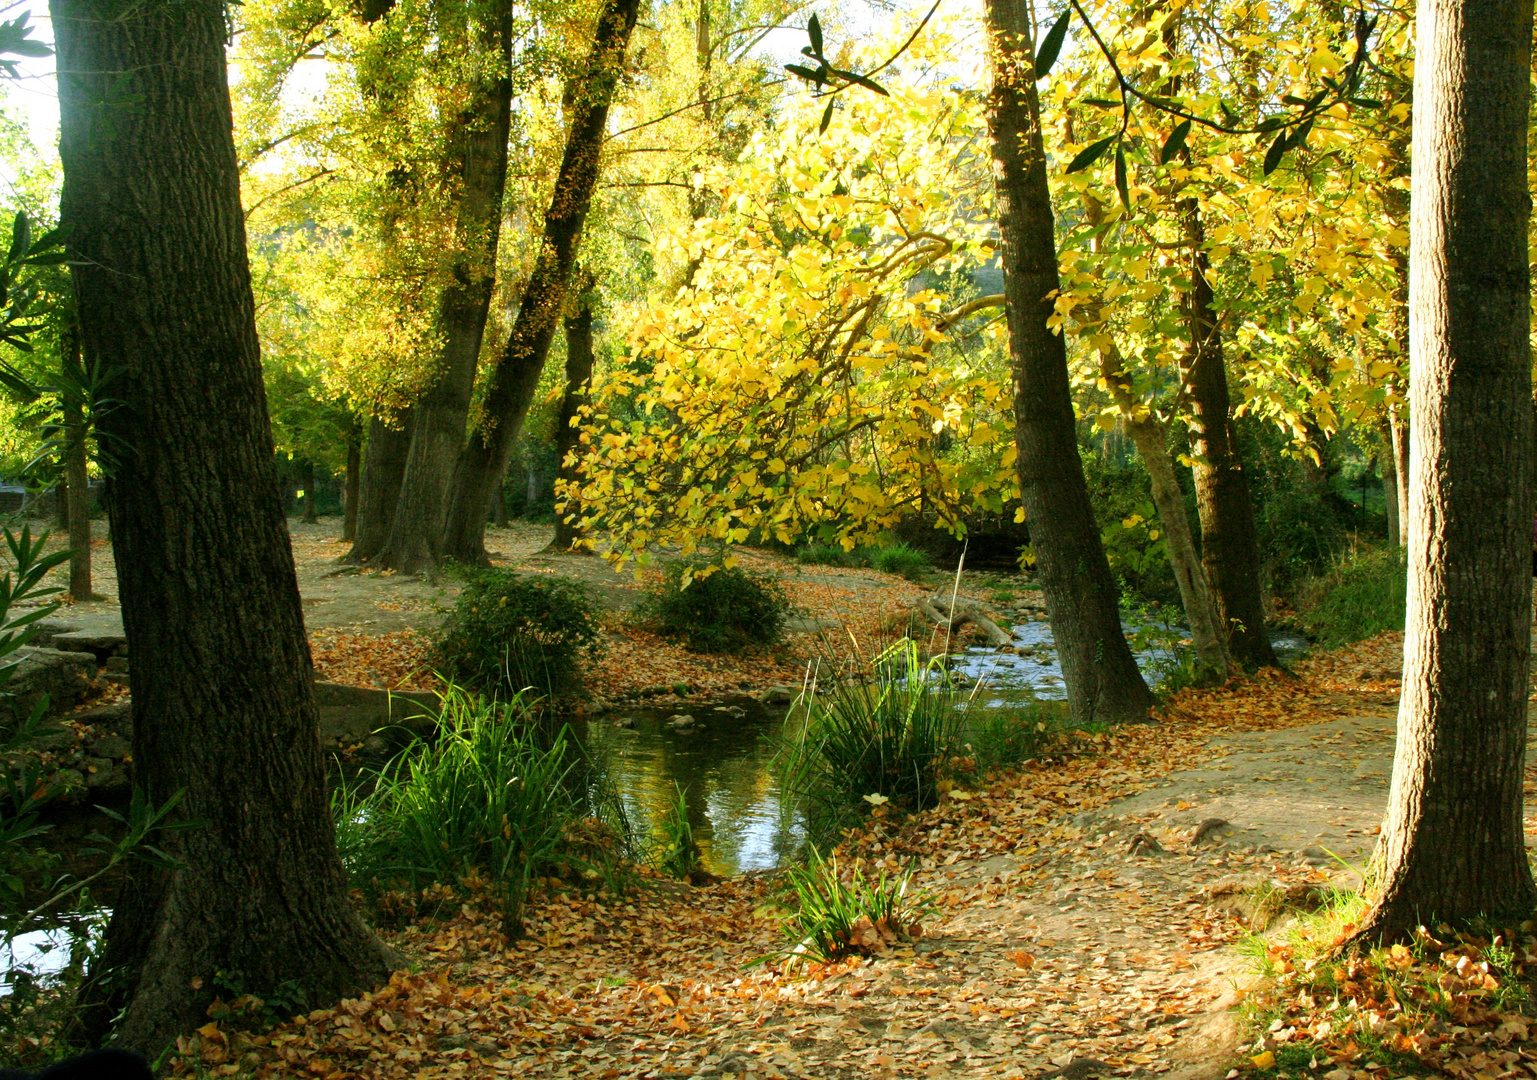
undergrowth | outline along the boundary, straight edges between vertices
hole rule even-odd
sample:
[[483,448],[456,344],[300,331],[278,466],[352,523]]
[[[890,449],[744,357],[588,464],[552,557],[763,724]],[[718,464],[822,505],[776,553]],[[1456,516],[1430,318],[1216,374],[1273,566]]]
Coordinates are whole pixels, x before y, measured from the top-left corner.
[[682,639],[689,650],[697,652],[724,652],[752,645],[772,645],[780,640],[792,606],[775,578],[734,567],[721,567],[698,561],[676,560],[665,565],[662,581],[643,598],[637,614],[664,635]]
[[852,955],[871,955],[900,944],[918,940],[922,934],[921,920],[935,907],[931,895],[911,891],[911,871],[893,875],[883,871],[873,877],[858,868],[841,867],[835,858],[824,861],[812,851],[805,864],[788,866],[782,874],[783,899],[789,911],[782,919],[785,947],[756,961],[784,960],[790,963],[831,963]]
[[927,553],[900,542],[879,548],[870,553],[868,565],[881,572],[900,576],[917,582],[934,569]]
[[1303,583],[1296,596],[1297,620],[1301,630],[1323,647],[1334,648],[1364,640],[1384,631],[1403,631],[1405,623],[1407,582],[1404,555],[1397,548],[1363,548],[1339,557],[1326,572]]
[[417,738],[361,786],[339,788],[333,797],[338,849],[353,879],[388,912],[413,905],[412,897],[427,885],[451,886],[467,879],[487,882],[511,931],[517,933],[521,909],[535,875],[557,870],[597,880],[613,872],[628,853],[627,831],[592,762],[581,753],[564,726],[551,733],[548,721],[520,698],[494,703],[451,686],[445,696],[437,730],[431,741]]
[[1417,928],[1409,941],[1382,946],[1345,945],[1369,907],[1366,898],[1357,892],[1331,892],[1318,912],[1298,918],[1278,941],[1252,936],[1246,946],[1263,984],[1247,1000],[1244,1011],[1256,1040],[1248,1049],[1248,1067],[1257,1075],[1280,1078],[1318,1076],[1333,1080],[1351,1080],[1364,1070],[1374,1076],[1391,1077],[1439,1072],[1468,1080],[1487,1075],[1507,1075],[1524,1060],[1512,1044],[1526,1042],[1537,981],[1537,923],[1478,926],[1459,932],[1444,924]]
[[600,637],[594,602],[582,583],[563,579],[535,580],[501,569],[464,569],[459,572],[466,584],[434,644],[434,660],[441,674],[478,693],[509,701],[526,690],[544,699],[559,700],[579,695],[583,685],[583,665],[597,654]]

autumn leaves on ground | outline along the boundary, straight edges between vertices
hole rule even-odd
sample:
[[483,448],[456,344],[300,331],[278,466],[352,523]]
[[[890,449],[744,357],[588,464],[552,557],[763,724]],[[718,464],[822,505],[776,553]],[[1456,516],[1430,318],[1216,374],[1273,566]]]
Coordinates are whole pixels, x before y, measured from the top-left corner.
[[[1205,1077],[1296,1072],[1347,1080],[1447,1071],[1466,1078],[1516,1075],[1526,1060],[1523,1004],[1505,980],[1531,957],[1524,932],[1492,947],[1508,968],[1489,967],[1490,941],[1451,939],[1388,954],[1394,967],[1351,969],[1328,996],[1317,985],[1329,962],[1317,938],[1338,935],[1349,913],[1312,915],[1333,888],[1359,882],[1345,867],[1369,849],[1385,795],[1400,640],[1389,635],[1299,664],[1294,678],[1275,672],[1173,697],[1153,725],[1054,736],[1044,756],[1015,770],[963,775],[938,807],[909,818],[877,806],[835,853],[847,870],[915,872],[910,887],[933,901],[916,940],[870,938],[871,947],[833,964],[786,963],[781,919],[789,905],[774,877],[756,874],[691,886],[639,866],[614,883],[551,876],[535,882],[520,939],[509,938],[483,880],[393,899],[377,913],[389,942],[409,963],[383,988],[289,1019],[280,1005],[227,994],[210,1009],[208,1024],[179,1042],[178,1075],[357,1077],[925,1076],[1158,1075]],[[806,634],[760,656],[710,661],[615,621],[593,688],[614,699],[639,688],[699,694],[795,680],[814,644]],[[424,685],[424,635],[364,626],[316,631],[316,664],[326,677],[368,685]],[[797,583],[795,565],[776,560],[805,616],[872,636],[901,617],[918,586],[864,571],[847,588]],[[321,580],[328,540],[295,532],[302,580]],[[425,626],[434,607],[406,580],[403,595],[377,591],[380,612],[416,611]],[[1405,994],[1409,984],[1446,996],[1451,1015]],[[533,547],[509,542],[501,556],[528,569]],[[1300,918],[1313,937],[1292,940]],[[579,573],[608,573],[593,559]]]

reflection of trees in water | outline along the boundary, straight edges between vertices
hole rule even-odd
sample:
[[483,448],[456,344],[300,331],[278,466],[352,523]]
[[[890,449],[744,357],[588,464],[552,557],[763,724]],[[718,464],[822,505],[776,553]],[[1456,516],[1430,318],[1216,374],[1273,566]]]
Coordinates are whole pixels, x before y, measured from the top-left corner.
[[778,726],[766,717],[741,719],[703,709],[694,710],[703,727],[689,735],[666,730],[663,723],[670,712],[630,712],[636,723],[634,731],[607,730],[600,743],[610,749],[610,772],[639,829],[654,837],[656,825],[676,803],[675,783],[684,789],[686,817],[710,871],[727,874],[739,871],[742,857],[757,852],[756,838],[775,856],[784,848],[779,834],[778,790],[769,767],[774,753],[763,736],[777,731]]

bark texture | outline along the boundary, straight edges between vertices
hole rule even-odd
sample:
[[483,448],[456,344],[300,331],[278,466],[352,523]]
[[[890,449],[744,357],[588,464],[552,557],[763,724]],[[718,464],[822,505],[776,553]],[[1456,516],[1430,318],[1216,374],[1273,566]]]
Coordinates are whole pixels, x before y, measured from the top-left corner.
[[490,380],[485,399],[486,430],[469,440],[455,470],[442,549],[443,555],[461,563],[485,564],[484,535],[490,496],[506,471],[565,306],[566,292],[576,263],[577,249],[599,173],[609,109],[624,68],[630,38],[638,16],[639,0],[605,0],[599,13],[596,32],[579,91],[572,95],[572,118],[563,157],[544,224],[540,252],[523,295],[511,333]]
[[357,521],[353,546],[345,561],[367,563],[376,559],[389,537],[404,473],[406,457],[409,451],[412,410],[408,408],[393,416],[377,408],[371,418],[359,482]]
[[354,429],[354,434],[348,438],[344,494],[344,514],[342,540],[348,542],[354,542],[357,534],[358,508],[360,491],[361,449]]
[[1064,340],[1046,325],[1059,284],[1053,217],[1040,122],[1026,0],[986,0],[992,76],[988,107],[1012,362],[1021,497],[1036,558],[1037,575],[1047,603],[1075,722],[1145,721],[1154,702],[1122,634],[1118,604],[1119,595],[1094,520],[1078,451]]
[[1387,537],[1390,544],[1398,545],[1400,533],[1399,492],[1400,487],[1395,457],[1393,450],[1391,429],[1384,423],[1383,427],[1384,447],[1378,454],[1381,472],[1385,510],[1387,521]]
[[[595,363],[593,343],[594,299],[591,279],[587,278],[571,313],[564,321],[566,348],[565,373],[565,389],[556,428],[556,456],[558,464],[556,491],[556,524],[550,550],[592,554],[588,547],[573,547],[583,534],[578,523],[582,506],[573,498],[563,495],[563,485],[574,485],[578,479],[575,456],[579,443],[580,429],[572,424],[585,400]],[[701,4],[701,18],[707,18],[707,8]]]
[[1196,463],[1193,469],[1202,537],[1202,561],[1219,616],[1227,633],[1229,656],[1246,669],[1278,665],[1265,626],[1258,543],[1249,481],[1238,450],[1232,419],[1222,337],[1213,304],[1203,224],[1198,205],[1190,199],[1182,207],[1191,271],[1191,288],[1183,299],[1190,336],[1185,375],[1191,403],[1191,449]]
[[1537,902],[1522,831],[1531,605],[1529,552],[1534,508],[1529,306],[1527,142],[1533,0],[1420,0],[1417,19],[1410,301],[1410,493],[1408,611],[1397,754],[1379,854],[1383,876],[1378,900],[1364,922],[1364,933],[1376,937],[1401,934],[1423,921],[1531,913]]
[[[71,552],[69,567],[69,594],[72,601],[83,602],[97,598],[93,591],[91,546],[92,530],[89,514],[90,497],[88,467],[87,423],[84,400],[66,395],[63,402],[67,444],[65,454],[65,478],[57,490],[57,497],[62,503],[62,520],[66,529]],[[64,369],[68,378],[72,374],[82,387],[86,381],[81,359],[78,323],[71,316],[61,335]]]
[[474,34],[478,52],[497,57],[497,72],[471,86],[463,111],[454,119],[451,143],[455,148],[457,199],[455,234],[461,246],[439,303],[435,324],[443,343],[432,379],[416,402],[413,430],[389,540],[377,561],[404,574],[431,571],[441,564],[449,482],[464,444],[469,410],[495,279],[495,266],[507,170],[511,107],[512,0],[493,0]]
[[132,862],[84,993],[87,1034],[101,1037],[113,1025],[115,1043],[156,1057],[178,1034],[204,1021],[217,972],[238,973],[249,991],[265,996],[290,979],[315,1004],[375,985],[388,976],[392,960],[350,905],[325,794],[310,662],[289,543],[279,501],[255,326],[226,75],[224,6],[211,0],[151,0],[126,8],[112,0],[54,0],[64,172],[62,219],[68,229],[84,357],[123,368],[113,394],[124,402],[101,422],[126,448],[110,482],[108,500],[125,630],[134,655],[134,782],[156,806],[183,792],[177,815],[198,825],[157,838],[180,862],[172,871]]

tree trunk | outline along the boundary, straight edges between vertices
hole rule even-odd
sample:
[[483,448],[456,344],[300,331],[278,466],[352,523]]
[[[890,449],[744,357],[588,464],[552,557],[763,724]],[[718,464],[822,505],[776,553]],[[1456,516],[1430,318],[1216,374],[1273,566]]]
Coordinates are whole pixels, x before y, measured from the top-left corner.
[[507,511],[505,483],[497,485],[493,492],[491,503],[492,519],[493,524],[499,528],[508,528],[510,523]]
[[93,591],[91,545],[92,541],[89,508],[90,497],[88,471],[88,455],[84,416],[72,417],[67,454],[67,484],[60,487],[60,497],[66,500],[68,540],[71,549],[69,595],[73,601],[82,602],[98,599]]
[[639,0],[604,0],[580,91],[573,95],[570,130],[545,222],[539,255],[524,292],[508,341],[492,375],[485,399],[486,430],[469,440],[455,470],[442,549],[444,555],[465,564],[485,564],[484,534],[490,495],[505,474],[544,365],[576,260],[577,248],[599,172],[609,109],[624,66],[628,43],[637,19]]
[[302,509],[301,520],[306,523],[315,523],[319,520],[316,505],[317,486],[316,481],[316,471],[313,463],[307,461],[303,464],[301,475],[303,505]]
[[1413,141],[1411,226],[1410,351],[1411,503],[1405,660],[1393,779],[1379,852],[1383,884],[1361,932],[1373,938],[1403,934],[1425,919],[1462,922],[1478,915],[1525,917],[1537,906],[1522,829],[1531,611],[1529,552],[1534,508],[1528,245],[1527,138],[1533,0],[1420,0],[1416,20],[1415,128],[1435,136]]
[[1387,520],[1387,536],[1390,544],[1397,546],[1400,534],[1399,493],[1400,486],[1397,472],[1391,428],[1385,423],[1382,429],[1384,443],[1378,455],[1381,469],[1385,509]]
[[[564,320],[566,346],[565,389],[556,428],[556,452],[558,467],[556,486],[556,530],[548,550],[591,554],[590,547],[575,546],[583,534],[578,524],[581,512],[580,504],[569,493],[577,482],[576,454],[579,444],[580,428],[574,424],[584,402],[595,364],[593,341],[594,303],[591,278],[587,276],[573,313]],[[701,19],[707,19],[707,7],[701,2]]]
[[1025,0],[987,0],[992,76],[988,107],[1014,383],[1020,488],[1041,586],[1046,600],[1075,722],[1145,721],[1154,702],[1123,636],[1119,615],[1117,584],[1110,571],[1093,517],[1078,449],[1064,340],[1047,325],[1059,284],[1054,229]]
[[1395,475],[1398,479],[1397,494],[1397,515],[1398,529],[1395,542],[1401,547],[1407,546],[1410,520],[1409,507],[1410,477],[1409,436],[1407,426],[1401,421],[1398,411],[1390,412],[1389,429]]
[[1190,336],[1184,379],[1190,392],[1193,470],[1202,535],[1202,560],[1228,639],[1230,657],[1246,669],[1278,665],[1265,628],[1259,554],[1250,486],[1236,443],[1221,333],[1214,308],[1203,224],[1196,201],[1187,199],[1182,208],[1191,266],[1191,287],[1182,300]]
[[255,323],[227,83],[225,7],[211,0],[149,0],[126,8],[112,0],[53,0],[64,173],[61,218],[68,230],[84,359],[123,369],[112,393],[124,403],[101,420],[102,431],[128,447],[110,480],[108,499],[124,627],[134,658],[134,783],[155,807],[182,795],[173,818],[198,824],[154,839],[177,861],[173,870],[132,861],[83,993],[86,1034],[156,1057],[181,1033],[205,1021],[218,972],[233,973],[258,997],[296,990],[308,1006],[377,985],[389,975],[393,957],[367,930],[350,903],[325,792],[311,668],[290,546],[279,504]]
[[376,559],[389,537],[411,440],[412,410],[408,407],[390,419],[382,410],[376,409],[371,417],[359,484],[356,534],[353,547],[344,559],[349,562],[369,563]]
[[361,450],[354,427],[354,433],[348,438],[344,495],[344,518],[342,539],[345,543],[355,541],[357,532],[361,460]]
[[54,496],[55,526],[60,529],[68,529],[68,511],[69,497],[68,490],[70,479],[67,473],[58,479],[54,486]]
[[416,403],[414,427],[389,539],[377,561],[404,574],[436,570],[442,559],[442,540],[448,512],[447,493],[458,457],[463,449],[477,366],[494,285],[502,205],[507,170],[512,90],[511,72],[512,0],[496,0],[476,36],[480,52],[497,57],[497,74],[474,87],[453,131],[459,175],[456,232],[462,246],[452,270],[452,279],[441,296],[435,324],[443,342],[434,377]]

